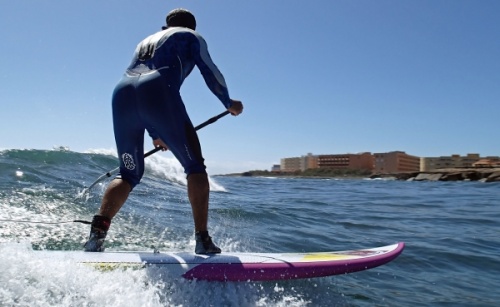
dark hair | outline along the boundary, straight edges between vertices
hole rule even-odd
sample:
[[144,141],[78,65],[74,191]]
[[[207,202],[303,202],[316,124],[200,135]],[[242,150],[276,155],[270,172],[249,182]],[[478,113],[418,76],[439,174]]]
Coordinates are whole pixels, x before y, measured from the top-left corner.
[[169,12],[166,18],[166,21],[167,27],[186,27],[191,29],[194,30],[196,29],[196,20],[193,14],[189,11],[180,7]]

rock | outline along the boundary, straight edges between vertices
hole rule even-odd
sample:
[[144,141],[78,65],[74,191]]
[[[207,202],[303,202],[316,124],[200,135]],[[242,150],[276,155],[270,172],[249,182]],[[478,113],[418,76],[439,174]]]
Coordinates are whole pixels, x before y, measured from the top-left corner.
[[483,178],[482,174],[478,172],[470,171],[466,171],[462,173],[464,180],[476,181],[481,179],[482,178]]
[[414,180],[417,181],[439,181],[443,174],[439,173],[421,173],[417,175]]
[[496,171],[498,172],[494,172],[490,174],[487,178],[483,178],[485,179],[485,182],[496,182],[500,181],[500,171]]
[[408,180],[415,177],[420,173],[417,172],[407,172],[403,173],[399,173],[394,175],[398,180]]
[[432,181],[470,181],[493,182],[500,182],[500,168],[490,168],[486,169],[482,168],[449,168],[445,169],[433,170],[422,172],[407,172],[388,174],[383,173],[373,174],[370,178],[377,178],[396,177],[397,180],[412,181],[425,181],[423,180]]
[[462,172],[454,172],[452,173],[445,174],[439,179],[442,181],[460,181],[465,179]]

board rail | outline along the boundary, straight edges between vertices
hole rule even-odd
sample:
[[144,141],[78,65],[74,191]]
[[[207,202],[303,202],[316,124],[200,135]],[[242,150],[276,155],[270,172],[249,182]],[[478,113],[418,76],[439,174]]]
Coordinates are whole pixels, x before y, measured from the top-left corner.
[[167,268],[169,272],[190,280],[223,281],[265,281],[298,279],[322,277],[357,272],[377,267],[392,261],[401,254],[405,246],[404,241],[395,244],[373,248],[342,251],[302,253],[229,253],[202,255],[186,252],[113,251],[97,253],[78,251],[34,251],[38,257],[74,262],[106,270],[121,267],[140,267],[157,266]]

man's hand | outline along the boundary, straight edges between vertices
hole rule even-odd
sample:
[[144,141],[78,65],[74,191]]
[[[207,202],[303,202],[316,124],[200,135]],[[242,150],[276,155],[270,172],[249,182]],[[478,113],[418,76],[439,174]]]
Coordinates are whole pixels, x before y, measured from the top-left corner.
[[243,109],[243,105],[241,101],[237,100],[231,99],[232,103],[232,105],[231,107],[227,109],[233,116],[236,116],[242,113]]
[[153,139],[153,144],[155,148],[160,147],[162,148],[162,151],[164,151],[168,150],[168,148],[166,144],[159,138],[154,140]]

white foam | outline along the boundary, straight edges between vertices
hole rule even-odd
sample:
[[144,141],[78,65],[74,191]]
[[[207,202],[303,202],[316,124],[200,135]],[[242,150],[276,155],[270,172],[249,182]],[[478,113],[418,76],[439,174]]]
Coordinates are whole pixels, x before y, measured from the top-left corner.
[[[305,301],[299,291],[270,283],[216,283],[188,281],[158,268],[151,268],[136,270],[130,268],[110,271],[100,271],[88,266],[78,265],[68,261],[55,262],[49,259],[37,258],[32,246],[58,248],[77,248],[84,241],[88,228],[75,223],[55,225],[1,222],[0,229],[0,306],[177,306],[205,306],[209,304],[215,306],[306,306],[310,303]],[[48,190],[42,185],[5,193],[0,200],[0,219],[20,219],[49,222],[59,222],[77,217],[81,213],[88,214],[87,210],[73,204],[63,197],[59,198],[46,198]],[[166,230],[157,237],[151,235],[156,232],[154,225],[145,222],[132,224],[122,215],[117,219],[109,238],[109,243],[113,243],[113,237],[129,243],[118,248],[123,249],[143,249],[158,242],[161,250],[179,250],[192,251],[194,247],[193,237]],[[226,235],[221,225],[214,225],[212,232],[217,242],[224,250],[235,251],[243,249],[242,242],[235,240],[234,236]]]
[[277,284],[247,283],[229,283],[188,281],[176,276],[172,276],[165,270],[153,267],[144,269],[118,269],[104,271],[67,261],[56,262],[49,259],[38,258],[28,242],[0,244],[0,253],[3,257],[0,266],[0,306],[160,306],[307,306],[310,302],[304,301],[300,294]]
[[108,155],[112,156],[117,157],[117,153],[116,149],[111,149],[112,148],[108,149],[89,149],[85,151],[84,152],[84,153],[97,154]]
[[101,272],[82,265],[76,265],[68,261],[54,262],[47,259],[38,259],[28,243],[24,242],[20,244],[0,244],[0,253],[2,257],[0,264],[0,284],[2,289],[0,293],[0,305],[5,306],[19,305],[24,306],[50,306],[54,305],[63,306],[162,306],[159,295],[159,284],[150,281],[145,270],[118,270],[107,272]]
[[[167,157],[160,155],[153,155],[145,159],[146,171],[150,172],[154,177],[162,179],[166,179],[182,186],[187,186],[187,181],[186,176],[182,167],[180,163],[173,157]],[[216,182],[213,178],[209,177],[210,190],[213,191],[226,192],[226,190],[223,186]]]
[[[186,176],[180,163],[173,157],[167,157],[164,155],[158,154],[154,154],[145,159],[146,176],[150,174],[155,177],[168,180],[181,186],[187,187]],[[116,149],[89,149],[84,152],[86,153],[108,155],[117,157]],[[210,191],[227,192],[225,188],[209,176]]]

